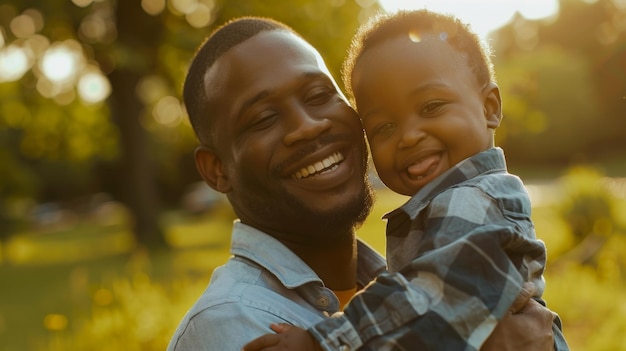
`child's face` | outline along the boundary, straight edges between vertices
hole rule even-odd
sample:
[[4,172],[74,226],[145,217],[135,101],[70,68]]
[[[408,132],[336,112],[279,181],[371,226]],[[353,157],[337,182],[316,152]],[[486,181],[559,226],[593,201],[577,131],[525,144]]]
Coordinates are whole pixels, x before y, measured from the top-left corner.
[[382,181],[391,189],[402,194],[411,196],[432,180],[459,162],[493,146],[493,130],[499,125],[501,112],[500,96],[497,86],[492,83],[484,87],[479,84],[465,57],[445,42],[430,35],[417,42],[411,41],[408,35],[386,41],[364,52],[353,69],[352,84],[357,108],[365,128],[375,166]]

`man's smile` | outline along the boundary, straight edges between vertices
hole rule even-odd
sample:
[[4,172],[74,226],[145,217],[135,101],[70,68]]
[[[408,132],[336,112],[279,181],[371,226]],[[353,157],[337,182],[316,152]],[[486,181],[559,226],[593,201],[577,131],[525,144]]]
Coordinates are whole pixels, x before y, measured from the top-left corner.
[[310,176],[330,171],[338,167],[338,164],[342,162],[344,159],[343,155],[339,152],[335,152],[335,153],[322,160],[302,168],[296,172],[292,175],[292,179],[299,179],[306,178]]

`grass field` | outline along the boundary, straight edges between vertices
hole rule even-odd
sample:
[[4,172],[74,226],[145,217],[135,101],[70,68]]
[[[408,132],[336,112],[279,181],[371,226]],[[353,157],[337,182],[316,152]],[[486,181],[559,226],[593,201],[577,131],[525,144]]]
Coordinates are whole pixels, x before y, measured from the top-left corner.
[[[69,229],[47,232],[24,233],[13,238],[2,250],[4,255],[0,269],[0,351],[54,350],[163,350],[182,315],[206,286],[212,269],[227,259],[231,223],[234,215],[225,207],[205,216],[193,217],[171,212],[164,220],[169,240],[175,248],[170,252],[152,255],[135,251],[129,232],[120,225],[93,227],[86,223]],[[545,297],[550,307],[563,317],[565,332],[573,350],[601,351],[606,350],[626,350],[626,302],[624,276],[626,246],[625,233],[617,231],[610,235],[594,265],[584,265],[567,257],[574,241],[550,202],[534,207],[534,217],[538,235],[548,245],[550,262],[546,276],[548,286]],[[406,199],[386,191],[378,191],[378,200],[373,213],[359,232],[359,236],[384,253],[384,223],[379,218]],[[626,228],[626,206],[621,199],[617,206],[621,225]]]

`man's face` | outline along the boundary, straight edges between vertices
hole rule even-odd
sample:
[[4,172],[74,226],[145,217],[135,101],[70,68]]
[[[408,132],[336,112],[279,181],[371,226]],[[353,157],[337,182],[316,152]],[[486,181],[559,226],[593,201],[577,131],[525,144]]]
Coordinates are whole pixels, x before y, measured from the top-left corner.
[[207,74],[210,107],[216,117],[216,152],[221,160],[227,186],[225,190],[237,214],[243,222],[282,238],[303,243],[329,244],[330,240],[320,243],[320,238],[352,227],[356,221],[362,221],[371,204],[370,191],[366,185],[366,150],[362,128],[358,117],[338,89],[318,53],[304,41],[289,33],[278,31],[261,33],[234,47],[221,56]]

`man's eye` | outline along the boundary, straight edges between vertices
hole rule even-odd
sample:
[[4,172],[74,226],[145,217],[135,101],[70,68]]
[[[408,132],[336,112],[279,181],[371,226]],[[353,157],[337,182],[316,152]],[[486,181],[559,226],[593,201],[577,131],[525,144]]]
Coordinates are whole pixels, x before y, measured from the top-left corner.
[[325,103],[329,101],[335,94],[335,90],[327,87],[319,87],[311,90],[306,96],[305,100],[307,104],[314,105],[320,105]]
[[252,120],[249,126],[250,129],[259,130],[265,129],[272,125],[278,116],[278,113],[274,111],[269,110],[260,113]]

